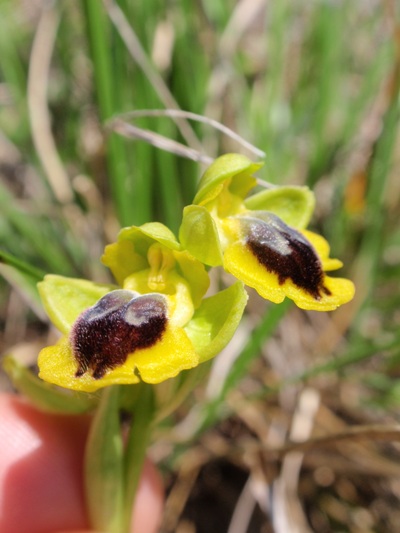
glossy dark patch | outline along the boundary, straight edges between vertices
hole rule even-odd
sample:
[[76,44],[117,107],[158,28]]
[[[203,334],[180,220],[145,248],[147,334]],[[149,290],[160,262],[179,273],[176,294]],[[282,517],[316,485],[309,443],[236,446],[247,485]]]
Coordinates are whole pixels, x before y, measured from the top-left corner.
[[159,294],[151,294],[140,296],[131,291],[123,290],[117,290],[111,292],[102,298],[92,307],[83,312],[74,324],[70,338],[74,355],[78,364],[77,378],[90,371],[94,379],[102,378],[106,372],[123,364],[126,360],[128,355],[136,350],[153,346],[160,340],[166,328],[167,322],[167,306],[165,298]]
[[269,272],[273,272],[278,276],[279,284],[283,284],[288,278],[298,287],[304,290],[317,300],[321,298],[323,294],[330,295],[329,289],[324,286],[324,274],[321,263],[313,247],[301,233],[285,224],[280,218],[271,213],[260,211],[249,217],[240,217],[246,237],[246,244],[257,259]]

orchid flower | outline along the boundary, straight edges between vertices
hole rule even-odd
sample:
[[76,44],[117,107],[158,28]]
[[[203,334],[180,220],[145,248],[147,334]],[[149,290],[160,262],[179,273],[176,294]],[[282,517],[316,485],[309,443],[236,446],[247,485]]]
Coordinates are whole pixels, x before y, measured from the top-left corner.
[[179,244],[170,230],[158,222],[122,229],[116,243],[107,246],[102,261],[110,269],[119,285],[101,285],[86,280],[66,278],[53,275],[46,276],[39,289],[46,310],[54,324],[64,334],[57,344],[43,349],[39,355],[39,375],[42,379],[66,388],[89,392],[114,384],[128,384],[141,382],[158,383],[175,376],[183,370],[192,368],[216,355],[229,342],[241,318],[247,299],[242,283],[237,283],[211,297],[203,298],[209,286],[209,278],[204,266]]
[[222,265],[225,270],[254,289],[264,298],[278,304],[287,297],[291,299],[301,308],[309,310],[327,311],[335,309],[353,298],[355,285],[347,279],[330,277],[325,272],[341,268],[342,262],[329,257],[329,245],[324,238],[306,229],[314,207],[314,195],[305,187],[279,187],[265,190],[247,198],[248,193],[257,183],[253,173],[261,167],[244,156],[235,154],[226,154],[216,160],[207,170],[201,180],[193,204],[185,208],[180,233],[180,241],[185,248],[200,261],[211,266]]

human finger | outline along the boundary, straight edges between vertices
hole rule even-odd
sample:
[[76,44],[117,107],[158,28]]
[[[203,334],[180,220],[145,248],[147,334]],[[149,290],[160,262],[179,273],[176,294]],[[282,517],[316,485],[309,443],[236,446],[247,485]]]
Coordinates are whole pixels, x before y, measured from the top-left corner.
[[[88,520],[85,512],[82,473],[84,449],[89,427],[89,418],[85,416],[67,416],[51,415],[38,411],[21,398],[0,393],[0,530],[9,533],[51,533],[64,531],[75,532],[88,530]],[[156,532],[162,506],[162,490],[160,480],[153,465],[146,463],[138,492],[133,522],[136,531]]]

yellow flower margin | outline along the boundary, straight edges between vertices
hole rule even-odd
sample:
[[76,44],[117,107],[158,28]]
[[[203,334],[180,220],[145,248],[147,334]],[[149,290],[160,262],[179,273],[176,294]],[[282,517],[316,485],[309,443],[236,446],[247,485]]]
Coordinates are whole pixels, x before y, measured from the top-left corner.
[[102,378],[94,379],[88,372],[79,378],[75,377],[77,363],[73,354],[71,343],[68,336],[63,336],[56,345],[44,348],[39,354],[38,365],[40,369],[39,378],[62,387],[79,391],[93,392],[103,387],[118,384],[128,384],[139,383],[141,380],[153,384],[158,383],[175,376],[183,370],[193,368],[199,364],[199,357],[196,353],[192,344],[187,335],[182,328],[169,325],[161,340],[150,348],[137,350],[133,353],[128,355],[126,362],[122,365],[107,372]]
[[[343,278],[334,278],[324,274],[323,284],[331,294],[323,294],[317,299],[288,279],[281,284],[276,274],[267,270],[250,251],[241,240],[237,240],[227,245],[223,255],[223,265],[226,270],[249,286],[255,289],[262,297],[275,303],[280,303],[287,297],[293,300],[298,307],[305,310],[331,311],[348,302],[354,297],[355,290],[354,285],[350,280]],[[341,261],[329,257],[330,246],[324,238],[308,230],[300,231],[312,245],[320,260],[324,272],[339,269],[342,265]]]

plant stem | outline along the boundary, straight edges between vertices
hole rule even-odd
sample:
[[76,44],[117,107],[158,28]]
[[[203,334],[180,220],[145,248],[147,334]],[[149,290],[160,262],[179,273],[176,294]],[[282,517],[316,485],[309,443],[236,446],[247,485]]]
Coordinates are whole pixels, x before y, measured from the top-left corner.
[[123,446],[120,423],[119,407],[120,387],[114,386],[104,390],[97,411],[93,420],[86,448],[85,459],[85,481],[88,512],[92,529],[109,533],[122,533],[123,507]]
[[154,393],[151,385],[141,383],[137,402],[134,407],[133,412],[133,419],[126,446],[125,457],[125,487],[124,496],[125,498],[123,527],[120,531],[129,533],[132,519],[132,511],[138,486],[144,463],[146,457],[146,453],[152,430],[154,415]]

